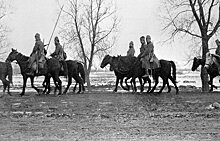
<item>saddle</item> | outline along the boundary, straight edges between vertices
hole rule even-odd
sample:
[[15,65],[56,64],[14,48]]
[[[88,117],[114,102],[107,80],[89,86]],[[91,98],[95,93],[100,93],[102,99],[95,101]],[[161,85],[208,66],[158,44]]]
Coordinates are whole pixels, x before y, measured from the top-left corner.
[[136,60],[136,57],[122,56],[118,56],[118,70],[121,71],[126,72],[130,71],[132,67]]
[[31,67],[33,71],[34,71],[38,74],[44,74],[46,69],[46,57],[45,56],[41,56],[38,61],[38,65],[36,61],[32,64],[32,67]]

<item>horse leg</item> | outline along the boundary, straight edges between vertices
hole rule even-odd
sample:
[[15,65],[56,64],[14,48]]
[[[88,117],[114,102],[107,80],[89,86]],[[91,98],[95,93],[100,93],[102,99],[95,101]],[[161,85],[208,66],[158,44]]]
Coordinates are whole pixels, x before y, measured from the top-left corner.
[[168,82],[168,77],[167,79],[163,78],[163,84],[159,92],[157,93],[162,93],[163,90],[165,86]]
[[151,79],[148,77],[143,78],[145,79],[144,82],[145,80],[144,85],[146,82],[147,81],[149,85],[148,88],[147,93],[149,93],[151,89]]
[[46,94],[44,93],[49,94],[50,92],[50,76],[45,76],[45,77],[43,84],[44,88],[45,86],[43,93]]
[[59,91],[58,95],[61,95],[62,93],[62,82],[59,78],[59,76],[57,79]]
[[85,91],[84,82],[83,84],[82,82],[82,86],[83,94]]
[[126,88],[129,92],[130,88],[130,87],[127,82],[129,78],[130,80],[130,77],[129,77],[128,76],[125,80],[125,83],[127,88]]
[[171,92],[171,88],[169,84],[169,81],[167,81],[167,87],[168,89],[167,93],[170,93]]
[[30,77],[32,89],[33,88],[37,91],[38,95],[40,90],[34,86],[34,77],[32,77],[34,76]]
[[180,93],[179,92],[179,90],[176,84],[176,82],[172,76],[169,77],[169,78],[172,82],[174,85],[176,90],[176,94]]
[[77,93],[79,94],[81,91],[81,87],[83,83],[83,81],[79,75],[78,75],[74,78],[76,81],[76,83],[79,83],[79,91]]
[[29,77],[23,76],[23,86],[22,91],[20,95],[21,96],[23,96],[25,92],[26,85],[27,79]]
[[132,81],[134,89],[134,92],[137,92],[136,84],[135,80],[136,79],[132,77]]
[[120,78],[116,77],[116,82],[114,92],[117,92],[118,82],[119,84],[119,79]]
[[140,92],[142,93],[144,90],[144,85],[142,81],[142,77],[138,77],[140,84]]
[[69,76],[68,79],[68,84],[66,88],[63,93],[66,94],[66,92],[67,92],[69,88],[72,83],[72,77]]
[[11,82],[7,81],[7,85],[8,87],[7,91],[10,96],[11,96],[10,89],[10,83]]
[[155,79],[155,84],[151,91],[149,92],[152,93],[153,93],[156,88],[157,84],[158,86],[159,81],[158,78],[159,80],[158,76],[156,77],[155,77],[154,81]]
[[[77,81],[73,89],[73,93],[75,93],[78,82],[77,84]],[[80,86],[79,85],[79,87],[80,87]]]
[[210,76],[210,81],[208,83],[211,87],[209,91],[212,92],[214,87],[216,89],[218,88],[214,85],[213,84],[213,78],[214,77]]
[[57,74],[56,74],[52,76],[54,81],[55,87],[55,93],[58,88],[59,91],[58,95],[60,95],[62,94],[62,82],[59,78],[58,72]]
[[120,83],[121,87],[125,90],[128,90],[128,88],[124,87],[123,84],[123,77],[120,81]]
[[6,86],[5,82],[2,81],[3,85],[3,92],[4,94],[7,87],[7,84]]

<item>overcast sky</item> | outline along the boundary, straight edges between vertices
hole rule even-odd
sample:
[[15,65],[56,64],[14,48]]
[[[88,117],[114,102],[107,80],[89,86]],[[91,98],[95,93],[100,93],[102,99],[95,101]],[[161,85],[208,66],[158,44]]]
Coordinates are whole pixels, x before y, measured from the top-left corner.
[[[181,41],[178,41],[178,43],[174,43],[171,45],[162,45],[158,43],[163,39],[165,39],[166,35],[162,33],[161,21],[159,18],[159,12],[158,8],[160,4],[161,0],[116,0],[118,11],[117,10],[118,16],[121,19],[119,32],[118,35],[118,41],[116,45],[112,50],[112,54],[114,55],[118,54],[125,55],[128,49],[128,45],[131,40],[134,41],[136,53],[136,57],[139,53],[140,46],[139,37],[143,35],[146,36],[147,34],[151,35],[153,42],[155,46],[155,52],[156,56],[160,59],[164,59],[173,60],[181,63],[185,60],[184,55],[187,49]],[[46,43],[48,43],[50,37],[56,20],[59,12],[59,8],[57,0],[10,0],[11,10],[13,13],[6,17],[7,24],[11,30],[9,34],[9,39],[12,44],[11,47],[15,48],[19,51],[27,55],[29,55],[31,52],[35,42],[34,36],[36,32],[41,33],[41,39]],[[54,45],[52,40],[49,50],[51,53],[54,49]],[[56,31],[54,36],[59,36]],[[56,29],[57,32],[60,29]]]

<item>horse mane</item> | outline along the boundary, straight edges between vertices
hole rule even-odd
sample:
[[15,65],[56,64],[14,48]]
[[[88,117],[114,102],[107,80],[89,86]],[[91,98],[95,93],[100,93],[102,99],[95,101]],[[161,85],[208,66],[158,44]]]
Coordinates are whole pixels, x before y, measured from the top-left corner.
[[28,61],[29,57],[22,54],[23,53],[18,53],[18,59],[23,62],[26,61]]

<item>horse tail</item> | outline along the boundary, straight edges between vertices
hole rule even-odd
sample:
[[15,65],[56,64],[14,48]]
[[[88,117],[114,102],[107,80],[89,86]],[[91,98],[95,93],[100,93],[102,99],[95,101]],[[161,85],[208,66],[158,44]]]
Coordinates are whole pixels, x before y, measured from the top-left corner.
[[11,63],[7,63],[7,70],[8,78],[10,83],[13,83],[12,79],[13,71]]
[[77,62],[78,66],[78,71],[80,74],[82,78],[84,83],[85,83],[85,71],[83,65],[79,62]]
[[176,81],[176,66],[174,62],[172,61],[168,61],[170,62],[173,69],[173,70],[172,74],[175,81]]

